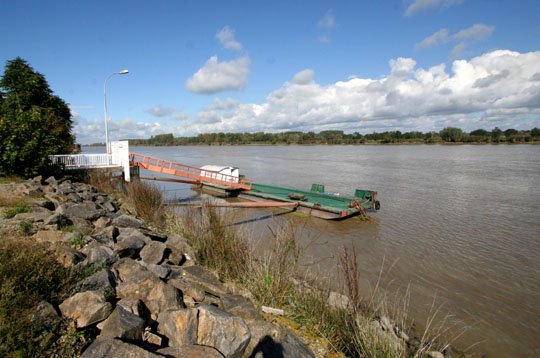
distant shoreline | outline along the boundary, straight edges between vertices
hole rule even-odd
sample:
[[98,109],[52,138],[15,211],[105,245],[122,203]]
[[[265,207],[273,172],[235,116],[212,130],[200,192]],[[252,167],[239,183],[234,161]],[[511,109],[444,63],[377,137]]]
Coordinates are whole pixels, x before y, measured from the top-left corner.
[[[361,146],[365,145],[369,146],[376,145],[393,145],[397,146],[404,145],[426,145],[430,146],[435,145],[447,145],[451,146],[470,145],[495,145],[493,146],[502,145],[536,145],[540,144],[540,141],[522,142],[498,142],[500,143],[492,142],[437,142],[433,143],[423,142],[400,142],[384,143],[380,142],[358,143],[284,143],[286,142],[280,143],[203,143],[181,144],[139,144],[141,143],[134,144],[130,142],[130,146],[139,147],[173,147],[177,146],[181,147],[212,146]],[[105,147],[105,143],[95,143],[93,144],[82,144],[83,147]]]

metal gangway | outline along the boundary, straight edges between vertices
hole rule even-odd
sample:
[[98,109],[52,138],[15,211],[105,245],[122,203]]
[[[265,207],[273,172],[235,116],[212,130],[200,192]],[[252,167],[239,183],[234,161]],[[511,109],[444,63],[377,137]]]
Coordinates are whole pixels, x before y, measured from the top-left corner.
[[173,175],[179,177],[191,179],[191,181],[175,180],[179,182],[198,184],[205,182],[221,185],[229,189],[235,189],[250,190],[252,186],[252,181],[226,174],[218,172],[182,164],[167,160],[165,160],[142,154],[134,153],[130,153],[130,164],[151,171]]

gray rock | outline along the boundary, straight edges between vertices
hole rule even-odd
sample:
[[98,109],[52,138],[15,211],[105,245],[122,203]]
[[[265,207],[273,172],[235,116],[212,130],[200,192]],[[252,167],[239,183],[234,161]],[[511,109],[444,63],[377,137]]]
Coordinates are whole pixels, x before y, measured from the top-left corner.
[[171,310],[183,308],[182,297],[181,292],[174,287],[165,283],[151,273],[139,264],[134,264],[140,268],[131,270],[121,267],[117,269],[120,277],[124,281],[119,282],[116,288],[117,297],[124,298],[140,299],[150,311],[151,317],[155,319],[160,313],[166,310]]
[[78,293],[67,299],[59,305],[63,316],[75,320],[78,328],[83,328],[103,320],[108,317],[112,310],[112,305],[108,302],[106,302],[102,293],[93,291],[87,291]]
[[48,177],[45,181],[44,179],[44,183],[51,185],[57,185],[58,182],[54,176],[52,176]]
[[164,311],[159,314],[157,319],[158,325],[158,332],[168,337],[170,346],[179,347],[186,345],[191,345],[196,344],[197,340],[198,322],[198,310],[194,308],[189,309],[173,310]]
[[113,290],[116,284],[114,274],[108,269],[103,269],[78,282],[71,291],[72,295],[76,293],[87,291],[93,291],[101,293],[103,295],[106,290]]
[[56,225],[59,227],[68,226],[73,224],[73,223],[66,215],[57,213],[54,213],[45,219],[44,222],[45,225]]
[[251,339],[244,355],[245,356],[261,358],[268,357],[308,357],[310,358],[315,356],[311,350],[302,342],[295,337],[290,331],[275,324],[260,319],[255,320],[250,320],[246,321],[249,327],[251,335]]
[[165,266],[158,265],[145,263],[144,261],[139,261],[140,264],[146,268],[156,276],[161,279],[166,279],[169,275],[171,273],[171,269]]
[[118,339],[115,339],[98,337],[82,354],[80,358],[110,358],[114,357],[131,358],[147,358],[162,357],[161,355],[157,355],[135,345],[126,343]]
[[218,297],[226,293],[226,289],[222,283],[219,280],[215,274],[208,270],[200,266],[191,266],[183,268],[182,273],[182,278],[188,283],[193,286],[201,289],[213,295]]
[[94,220],[105,214],[104,213],[104,210],[98,208],[98,207],[95,203],[88,201],[84,202],[66,206],[63,210],[65,214],[69,217],[73,217],[88,220]]
[[196,302],[203,302],[205,299],[205,291],[195,287],[191,286],[181,278],[179,279],[169,279],[168,282],[170,284],[182,291],[184,295],[184,301],[188,295],[190,297]]
[[127,298],[123,298],[117,302],[117,307],[122,307],[127,311],[132,313],[140,317],[148,322],[150,318],[150,313],[148,309],[141,300],[137,299]]
[[140,251],[150,240],[148,237],[141,233],[137,230],[132,228],[121,228],[118,236],[116,239],[115,249],[120,257],[137,257]]
[[39,242],[47,242],[54,243],[63,242],[63,239],[66,234],[65,232],[52,230],[38,230],[33,236],[34,239]]
[[51,214],[51,212],[47,210],[48,211],[40,212],[29,212],[16,214],[13,218],[15,220],[27,221],[34,222],[42,222],[48,218]]
[[236,295],[229,295],[227,294],[220,297],[223,309],[228,312],[234,315],[241,317],[245,319],[253,319],[260,318],[259,314],[253,303],[246,298],[242,296]]
[[66,197],[67,200],[74,203],[79,203],[83,202],[83,198],[82,198],[76,193],[69,193]]
[[146,228],[139,228],[140,231],[147,236],[151,238],[151,240],[162,242],[168,241],[167,240],[168,236],[164,234],[158,233]]
[[249,329],[246,323],[242,318],[234,316],[214,306],[206,305],[204,306],[199,306],[198,326],[197,335],[197,344],[207,346],[213,347],[226,357],[238,358],[242,356],[250,340],[251,336]]
[[145,320],[138,316],[126,310],[122,306],[117,306],[115,309],[104,322],[101,331],[100,337],[118,338],[136,340],[142,340],[145,324]]
[[111,219],[107,217],[101,217],[94,222],[94,226],[96,230],[101,230],[107,227],[111,224]]
[[[118,228],[112,226],[108,226],[96,231],[93,235],[91,235],[94,239],[100,243],[105,244],[109,244],[113,247],[115,241],[119,234]],[[96,225],[99,222],[101,225],[103,222],[102,220],[110,220],[109,218],[102,217],[96,221]],[[95,225],[96,229],[99,228]]]
[[153,264],[157,265],[160,264],[163,260],[166,248],[166,246],[164,243],[156,241],[152,241],[146,245],[140,252],[140,256],[143,261],[149,264]]
[[105,245],[96,244],[92,243],[86,248],[87,256],[85,262],[87,264],[100,264],[104,263],[109,264],[116,262],[119,258],[115,251],[111,248]]
[[182,358],[186,357],[193,358],[223,358],[223,355],[214,348],[196,345],[186,345],[188,346],[174,347],[168,347],[160,349],[156,352],[162,355],[167,357]]
[[126,214],[122,214],[114,219],[113,220],[112,224],[118,227],[122,227],[127,228],[127,227],[134,228],[141,228],[146,226],[144,222],[135,218],[135,217]]

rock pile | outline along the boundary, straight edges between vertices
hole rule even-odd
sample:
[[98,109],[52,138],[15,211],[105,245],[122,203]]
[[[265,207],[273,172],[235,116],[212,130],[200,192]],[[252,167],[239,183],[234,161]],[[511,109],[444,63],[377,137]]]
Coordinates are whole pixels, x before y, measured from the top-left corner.
[[30,232],[37,241],[50,243],[58,259],[63,265],[77,270],[92,267],[96,272],[74,285],[70,296],[56,308],[44,301],[36,310],[35,319],[54,323],[62,319],[73,320],[78,330],[91,330],[96,338],[82,353],[82,357],[118,357],[125,356],[148,357],[264,357],[268,356],[313,357],[312,351],[288,330],[264,320],[250,301],[245,297],[233,294],[211,271],[194,264],[190,257],[190,248],[182,237],[164,235],[153,230],[119,205],[117,201],[87,184],[56,180],[52,177],[43,181],[38,177],[17,186],[18,193],[40,197],[27,213],[17,214],[12,220],[28,223]]

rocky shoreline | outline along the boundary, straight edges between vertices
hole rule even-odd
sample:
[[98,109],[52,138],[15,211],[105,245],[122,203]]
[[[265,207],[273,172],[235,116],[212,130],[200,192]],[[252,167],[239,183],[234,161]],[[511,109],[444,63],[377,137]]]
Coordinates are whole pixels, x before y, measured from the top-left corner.
[[[184,239],[178,236],[169,236],[153,231],[142,221],[132,215],[115,200],[87,184],[58,181],[52,177],[41,183],[41,177],[30,180],[11,188],[19,195],[40,196],[27,213],[19,213],[11,219],[3,219],[0,226],[7,231],[23,222],[31,226],[28,230],[36,241],[48,243],[56,258],[65,266],[78,270],[88,267],[98,268],[96,272],[76,284],[70,292],[70,296],[57,307],[43,301],[36,310],[33,319],[43,330],[39,344],[53,345],[56,338],[48,334],[63,320],[73,321],[77,330],[87,330],[94,339],[82,352],[82,357],[115,357],[126,356],[149,357],[236,357],[269,356],[315,357],[309,347],[287,329],[264,320],[250,300],[233,292],[234,288],[223,283],[210,271],[191,261],[190,248]],[[65,232],[65,227],[75,227],[75,231]]]
[[[302,336],[263,317],[250,300],[250,294],[230,283],[224,283],[211,271],[194,263],[194,251],[182,236],[159,233],[136,217],[128,206],[87,184],[65,180],[38,177],[19,184],[1,185],[0,189],[13,195],[32,198],[29,210],[8,219],[0,218],[0,238],[24,228],[25,235],[33,241],[44,243],[59,263],[77,272],[90,270],[90,274],[75,284],[69,292],[69,297],[57,306],[43,300],[34,312],[33,321],[41,333],[36,342],[43,350],[55,352],[55,347],[62,338],[57,332],[59,325],[72,325],[74,332],[83,332],[88,339],[70,356],[95,357],[135,356],[146,357],[327,357],[330,351],[322,344],[304,340]],[[369,322],[369,329],[375,336],[386,340],[403,352],[417,352],[421,344],[417,337],[410,336],[384,315]],[[349,305],[348,297],[330,291],[328,306],[346,310]],[[455,355],[450,348],[443,353],[432,350],[422,352],[431,357],[450,357]],[[269,310],[274,314],[282,314],[281,310]]]

